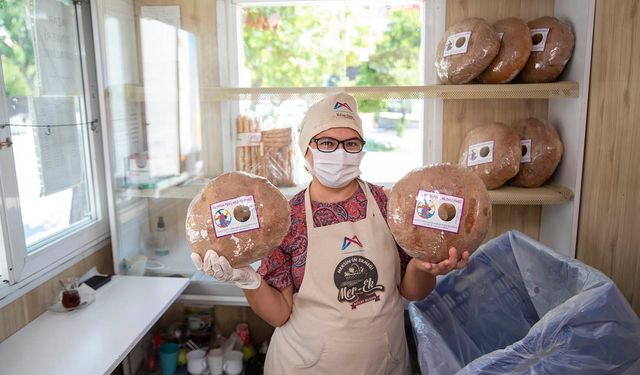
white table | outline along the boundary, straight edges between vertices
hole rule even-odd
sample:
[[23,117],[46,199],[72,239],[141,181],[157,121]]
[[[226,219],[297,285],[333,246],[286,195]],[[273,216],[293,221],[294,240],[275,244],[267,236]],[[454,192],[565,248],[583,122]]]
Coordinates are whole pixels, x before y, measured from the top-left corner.
[[89,375],[110,374],[188,285],[189,279],[183,278],[119,276],[114,276],[111,281],[97,290],[95,302],[81,309],[64,313],[46,312],[11,336],[0,344],[0,373],[5,374]]

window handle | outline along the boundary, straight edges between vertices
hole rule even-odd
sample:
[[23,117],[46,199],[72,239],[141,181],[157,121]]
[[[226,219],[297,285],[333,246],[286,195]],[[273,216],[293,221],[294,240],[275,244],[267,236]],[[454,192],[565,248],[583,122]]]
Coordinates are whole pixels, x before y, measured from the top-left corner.
[[10,137],[8,137],[4,140],[0,140],[0,149],[8,148],[12,146],[12,142]]

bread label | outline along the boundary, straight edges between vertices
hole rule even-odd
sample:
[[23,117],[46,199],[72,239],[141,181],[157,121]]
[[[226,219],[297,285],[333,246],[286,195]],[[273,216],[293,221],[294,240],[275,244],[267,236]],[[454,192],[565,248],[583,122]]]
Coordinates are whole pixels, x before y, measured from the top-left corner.
[[413,225],[455,233],[459,232],[464,203],[464,198],[442,194],[436,191],[432,192],[419,189],[416,201],[413,220]]
[[524,139],[520,141],[522,153],[521,159],[521,163],[531,163],[531,150],[532,140],[530,139]]
[[210,209],[215,235],[218,238],[233,234],[252,230],[260,228],[254,197],[252,196],[242,196],[232,199],[211,204]]
[[532,43],[532,51],[539,52],[544,51],[548,34],[550,29],[548,28],[538,28],[536,29],[531,29]]
[[460,54],[466,53],[471,35],[471,31],[454,34],[448,37],[445,45],[444,50],[443,57]]
[[490,141],[469,145],[467,155],[467,166],[473,166],[493,162],[493,158],[494,140]]
[[238,147],[259,146],[261,141],[261,133],[257,132],[258,133],[238,133],[236,137],[236,146]]

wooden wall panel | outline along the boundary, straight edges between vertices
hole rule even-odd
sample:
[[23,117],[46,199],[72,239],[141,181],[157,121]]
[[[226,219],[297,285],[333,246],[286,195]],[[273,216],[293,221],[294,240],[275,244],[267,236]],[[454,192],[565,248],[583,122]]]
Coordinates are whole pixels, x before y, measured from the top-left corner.
[[517,206],[495,205],[492,208],[492,223],[484,242],[496,237],[505,232],[514,229],[518,230],[532,238],[539,239],[540,231],[541,206],[527,206],[523,205]]
[[109,245],[101,249],[60,273],[50,279],[0,310],[0,342],[4,340],[46,311],[60,288],[57,280],[69,277],[78,277],[82,275],[91,268],[95,266],[100,273],[113,274],[113,264],[111,246]]
[[[457,162],[458,151],[466,132],[474,127],[497,121],[509,124],[515,121],[526,117],[533,116],[547,119],[548,100],[519,100],[445,100],[443,107],[443,161]],[[448,0],[446,8],[446,28],[465,18],[474,16],[484,18],[491,23],[506,17],[519,17],[527,21],[545,15],[553,15],[554,9],[554,0],[537,1],[517,0]],[[540,206],[494,206],[492,225],[486,239],[490,239],[508,230],[515,229],[527,234],[533,238],[538,239],[540,227]]]
[[640,315],[640,234],[639,225],[640,199],[640,125],[640,67],[640,50],[637,46],[640,39],[640,2],[636,0],[618,1],[597,1],[596,5],[585,155],[576,258],[601,270],[615,281],[636,312]]
[[538,0],[534,1],[528,0],[448,0],[446,7],[446,25],[448,26],[467,17],[481,17],[492,23],[500,19],[510,17],[519,17],[526,21],[548,15],[553,15],[554,11],[554,0]]

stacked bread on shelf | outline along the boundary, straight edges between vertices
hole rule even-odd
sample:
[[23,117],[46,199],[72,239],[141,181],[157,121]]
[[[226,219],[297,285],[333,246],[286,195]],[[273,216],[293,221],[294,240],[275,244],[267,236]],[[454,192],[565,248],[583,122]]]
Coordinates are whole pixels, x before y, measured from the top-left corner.
[[559,135],[554,126],[547,122],[536,118],[528,118],[519,121],[510,126],[498,122],[491,124],[474,128],[466,134],[459,151],[459,164],[471,170],[480,177],[488,190],[496,189],[507,183],[511,185],[525,187],[540,187],[552,176],[560,161],[563,151],[563,146]]
[[505,83],[515,81],[534,83],[553,82],[559,77],[571,57],[575,43],[575,36],[570,25],[548,15],[526,23],[519,18],[509,18],[498,21],[492,25],[482,18],[475,17],[464,19],[447,29],[437,48],[435,65],[437,74],[443,84],[464,84],[476,80],[482,83]]
[[296,186],[294,135],[291,128],[286,128],[262,130],[261,121],[256,117],[240,114],[236,119],[236,170],[250,173],[265,177],[277,187]]
[[499,187],[518,174],[521,160],[520,137],[514,129],[503,123],[498,122],[491,124],[474,128],[467,133],[460,148],[459,155],[459,164],[470,169],[481,178],[487,188],[491,190]]

